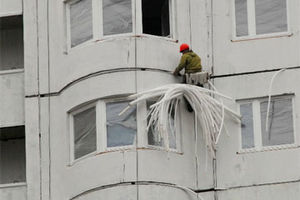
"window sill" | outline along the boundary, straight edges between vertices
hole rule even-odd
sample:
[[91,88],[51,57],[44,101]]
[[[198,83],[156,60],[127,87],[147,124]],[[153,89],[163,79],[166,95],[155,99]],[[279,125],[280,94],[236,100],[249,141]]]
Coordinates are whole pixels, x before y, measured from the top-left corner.
[[114,41],[122,40],[132,38],[150,38],[167,41],[175,43],[178,43],[178,40],[172,38],[160,36],[151,35],[147,34],[136,35],[130,34],[116,34],[118,35],[105,36],[100,39],[92,39],[73,47],[68,47],[66,51],[64,52],[66,55],[70,54],[74,51],[76,51],[87,47],[98,43]]
[[289,37],[293,36],[293,33],[289,32],[281,32],[283,33],[270,34],[256,35],[250,36],[236,37],[235,35],[231,41],[232,42],[239,42],[255,40],[267,39],[278,38],[285,37]]
[[236,153],[239,154],[246,154],[251,153],[264,152],[275,151],[282,150],[293,149],[300,148],[300,146],[296,144],[287,144],[289,145],[284,145],[270,146],[259,148],[242,149]]
[[[80,162],[86,159],[91,158],[95,156],[111,153],[116,152],[123,152],[137,150],[146,150],[159,151],[168,152],[165,148],[162,148],[154,146],[141,147],[135,148],[135,146],[130,145],[132,146],[120,147],[110,148],[105,151],[99,152],[93,152],[75,160],[71,162],[68,166],[69,167],[71,167],[75,165],[75,164]],[[183,155],[183,152],[179,151],[175,149],[170,149],[169,152],[177,154],[182,155]],[[0,186],[1,188],[1,184]]]
[[19,73],[23,73],[24,71],[24,69],[12,69],[10,70],[6,70],[0,71],[0,75],[14,74]]
[[27,186],[26,182],[22,182],[18,183],[12,183],[4,184],[0,184],[0,189],[11,188],[19,187],[26,186]]

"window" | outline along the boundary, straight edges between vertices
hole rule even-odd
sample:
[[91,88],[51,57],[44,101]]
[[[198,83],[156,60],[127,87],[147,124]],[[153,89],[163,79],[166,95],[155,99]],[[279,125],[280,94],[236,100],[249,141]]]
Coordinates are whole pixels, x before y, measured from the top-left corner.
[[0,70],[8,70],[19,69],[24,68],[24,64],[23,35],[23,18],[20,14],[20,16],[16,16],[0,17]]
[[131,0],[103,0],[103,35],[110,35],[126,33],[131,33],[133,28],[132,21],[132,4]]
[[234,0],[235,6],[235,29],[237,37],[250,36],[261,35],[275,33],[282,33],[288,31],[287,8],[287,0]]
[[92,0],[82,0],[80,1],[76,1],[70,4],[70,19],[71,39],[71,46],[73,47],[84,42],[89,40],[93,38],[93,27],[92,6]]
[[[119,35],[133,34],[136,25],[136,34],[146,34],[167,37],[171,37],[173,32],[171,20],[172,0],[162,0],[158,1],[144,0],[139,1],[127,0],[71,0],[66,3],[68,44],[68,48],[72,48],[88,41],[94,40],[95,41],[104,38]],[[142,16],[137,19],[134,21],[134,16]],[[141,7],[141,9],[132,9],[136,7]],[[136,20],[137,24],[133,23]]]
[[[165,140],[164,136],[159,134],[152,126],[149,129],[147,134],[146,130],[146,125],[144,120],[147,116],[147,106],[148,108],[156,101],[145,102],[138,106],[132,106],[121,115],[119,115],[128,105],[129,101],[124,98],[116,98],[114,99],[107,99],[99,100],[95,102],[81,107],[69,113],[70,127],[70,142],[71,162],[102,152],[130,149],[136,146],[150,146],[155,148],[166,149],[164,140]],[[178,151],[180,147],[180,138],[179,131],[180,126],[174,122],[180,120],[179,114],[175,113],[175,109],[171,107],[169,115],[171,119],[168,130],[167,146],[172,150]],[[138,133],[139,135],[139,144],[136,144],[136,139]],[[137,119],[137,112],[139,116],[142,120]],[[138,127],[142,128],[138,132]]]
[[4,127],[0,128],[0,184],[8,184],[15,183],[26,182],[26,173],[25,150],[25,126],[17,126],[15,127]]
[[134,145],[137,132],[136,111],[136,107],[132,107],[123,115],[119,116],[119,113],[128,106],[128,101],[123,101],[112,99],[114,100],[100,100],[96,102],[78,109],[70,113],[71,141],[71,160],[73,161],[96,153],[113,150],[118,148],[122,148]]
[[[179,149],[180,143],[179,131],[175,131],[179,129],[179,125],[176,126],[175,121],[179,121],[180,120],[178,116],[176,115],[177,120],[175,120],[175,110],[174,108],[170,108],[170,113],[169,111],[170,119],[171,119],[168,128],[167,133],[168,131],[168,141],[166,145],[168,145],[168,149],[169,148],[174,150]],[[150,125],[148,129],[147,137],[148,141],[148,145],[152,146],[161,147],[163,148],[165,145],[164,137],[156,130],[155,129],[154,125]],[[151,105],[157,102],[155,101],[149,101],[145,104],[147,104],[147,110],[149,110]],[[148,123],[149,121],[150,115],[149,117],[148,115]]]
[[276,96],[271,99],[268,121],[268,127],[266,130],[266,120],[268,103],[268,99],[266,98],[251,100],[243,102],[240,102],[240,112],[242,116],[241,138],[242,142],[242,148],[245,149],[254,148],[259,150],[265,147],[271,147],[273,146],[294,144],[295,140],[294,136],[293,109],[293,100],[292,96]]
[[158,1],[148,0],[142,0],[142,13],[143,33],[160,36],[170,36],[170,13],[169,8],[170,8],[169,4],[169,0],[162,0]]
[[75,159],[79,158],[88,154],[96,151],[96,114],[95,107],[94,107],[87,109],[76,114],[75,113],[73,117],[74,123],[74,147]]
[[106,104],[106,123],[107,143],[107,147],[113,147],[124,146],[133,145],[137,131],[136,111],[136,107],[131,107],[127,112],[120,116],[118,114],[128,106],[128,102],[109,102],[107,103]]

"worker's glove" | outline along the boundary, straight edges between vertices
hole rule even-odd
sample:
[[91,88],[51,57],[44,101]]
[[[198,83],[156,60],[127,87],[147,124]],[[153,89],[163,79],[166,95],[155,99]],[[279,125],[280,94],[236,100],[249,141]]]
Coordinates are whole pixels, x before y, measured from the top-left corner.
[[174,71],[173,74],[175,76],[180,76],[182,75],[178,72]]

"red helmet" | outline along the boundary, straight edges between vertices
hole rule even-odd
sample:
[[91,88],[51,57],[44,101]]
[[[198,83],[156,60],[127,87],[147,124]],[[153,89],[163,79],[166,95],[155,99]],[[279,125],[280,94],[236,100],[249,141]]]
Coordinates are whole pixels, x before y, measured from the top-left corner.
[[184,51],[185,50],[189,50],[189,45],[185,43],[184,43],[180,45],[180,52]]

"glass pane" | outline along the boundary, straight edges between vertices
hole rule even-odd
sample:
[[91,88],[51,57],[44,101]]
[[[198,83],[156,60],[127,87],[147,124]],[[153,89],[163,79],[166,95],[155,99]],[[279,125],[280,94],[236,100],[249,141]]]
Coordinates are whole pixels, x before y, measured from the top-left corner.
[[[149,127],[148,132],[148,143],[149,145],[158,146],[162,146],[160,147],[164,146],[164,141],[162,137],[155,128],[153,124]],[[154,104],[155,103],[157,102],[154,101],[147,101],[147,111],[151,110],[150,109],[150,106]],[[148,116],[147,121],[147,125],[149,122],[150,116]]]
[[25,141],[25,126],[18,126],[16,127],[10,127],[0,128],[0,184],[18,183],[22,182],[26,182],[26,174]]
[[95,107],[88,109],[74,116],[74,139],[75,155],[75,159],[79,158],[92,152],[96,151],[96,114]]
[[256,16],[256,33],[259,34],[273,33],[280,32],[286,32],[287,30],[287,13],[286,0],[256,0],[255,2]]
[[106,106],[106,120],[107,134],[107,147],[115,147],[120,146],[133,145],[137,131],[136,112],[136,107],[132,107],[126,112],[123,115],[119,116],[119,113],[123,110],[128,106],[128,102],[116,102],[112,103],[107,103]]
[[109,35],[125,33],[131,33],[132,31],[132,11],[131,0],[103,0],[103,34],[105,35]]
[[10,17],[4,17],[0,18],[0,70],[8,70],[15,69],[24,68],[24,63],[23,30],[23,17],[21,16],[12,16]]
[[[170,122],[168,128],[169,146],[169,148],[174,149],[176,149],[176,138],[175,121],[174,119],[175,115],[175,109],[172,109],[171,113],[169,113],[170,117]],[[164,140],[163,135],[159,134],[157,130],[155,130],[153,125],[152,124],[149,128],[148,133],[148,144],[151,145],[164,147]],[[153,101],[148,101],[147,104],[147,110],[149,110],[150,106],[155,103],[157,102]],[[148,122],[150,117],[150,115],[148,118]]]
[[176,135],[175,114],[175,110],[173,107],[172,109],[170,108],[171,109],[169,115],[170,119],[169,124],[169,129],[168,133],[169,139],[169,147],[172,149],[176,149]]
[[242,122],[241,126],[242,134],[242,148],[253,148],[254,146],[254,140],[253,121],[253,117],[252,104],[250,103],[248,104],[244,104],[240,105],[240,113],[242,116]]
[[84,42],[93,38],[93,28],[92,7],[92,0],[82,0],[77,2],[70,5],[70,16],[71,36],[71,46],[73,47]]
[[290,144],[294,143],[293,124],[292,101],[292,99],[272,99],[270,106],[268,122],[269,131],[266,133],[266,119],[267,107],[268,103],[266,99],[266,101],[261,102],[261,116],[262,140],[263,146],[279,145],[286,144]]
[[236,27],[236,36],[244,36],[248,35],[248,17],[247,8],[247,0],[235,0],[235,9]]

